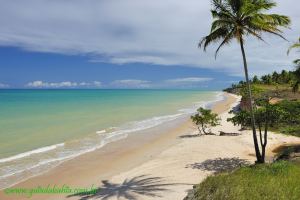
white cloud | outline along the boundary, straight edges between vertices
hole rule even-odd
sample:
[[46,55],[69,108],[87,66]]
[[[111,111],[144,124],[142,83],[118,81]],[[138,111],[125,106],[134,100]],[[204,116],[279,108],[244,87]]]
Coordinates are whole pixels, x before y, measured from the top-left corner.
[[214,80],[213,78],[207,77],[184,77],[186,78],[169,79],[164,81],[162,84],[163,87],[176,88],[202,88],[207,87],[207,82]]
[[111,83],[111,86],[115,87],[124,88],[148,88],[152,86],[150,81],[144,80],[131,79],[127,79],[125,80],[116,80]]
[[[55,52],[67,54],[90,54],[93,61],[101,61],[121,64],[126,63],[137,62],[166,65],[178,65],[207,68],[226,71],[232,74],[243,75],[240,49],[235,42],[229,47],[225,47],[220,53],[218,59],[214,60],[214,47],[210,48],[206,54],[197,48],[197,42],[209,32],[211,20],[210,11],[211,5],[210,1],[192,0],[187,1],[177,0],[152,1],[146,0],[115,0],[103,1],[95,0],[83,1],[77,0],[69,1],[57,0],[53,1],[43,0],[11,0],[9,1],[1,1],[0,14],[0,45],[16,46],[33,51]],[[250,72],[263,73],[286,68],[291,65],[291,61],[296,57],[295,53],[288,57],[286,51],[289,44],[283,40],[273,37],[267,37],[267,41],[270,46],[252,39],[247,40],[246,50],[249,63]],[[277,0],[279,6],[273,11],[291,16],[293,21],[292,29],[286,31],[287,40],[294,41],[300,34],[300,13],[294,0]]]
[[9,85],[4,83],[0,83],[0,89],[3,89],[11,87]]
[[87,82],[83,82],[79,83],[67,81],[61,82],[45,82],[41,81],[37,80],[39,81],[35,81],[27,83],[25,86],[31,88],[79,88],[84,87],[88,88],[101,87],[101,82],[97,81],[91,82],[92,83]]
[[111,88],[112,87],[119,88],[192,88],[196,86],[204,86],[203,83],[213,80],[213,78],[207,77],[183,77],[185,78],[170,79],[154,82],[149,81],[145,80],[130,79],[120,80],[116,80],[110,83]]
[[86,82],[82,82],[78,84],[80,85],[78,86],[89,86],[91,84]]
[[102,85],[102,83],[98,81],[94,81],[92,82],[82,82],[78,84],[78,86],[83,87],[101,87]]
[[[69,81],[59,82],[47,82],[39,80],[33,81],[26,84],[25,87],[30,88],[58,88],[56,89],[63,88],[130,88],[134,89],[151,88],[187,88],[200,87],[198,86],[204,87],[207,82],[214,80],[213,78],[207,77],[184,77],[182,78],[170,79],[158,81],[153,82],[153,81],[135,79],[131,79],[115,80],[107,84],[103,84],[99,81],[85,82],[73,82]],[[1,83],[0,86],[1,88]]]
[[101,87],[102,85],[102,83],[98,81],[94,81],[93,84],[95,87]]
[[213,78],[205,77],[189,77],[187,78],[182,78],[174,79],[170,79],[165,81],[166,83],[175,84],[184,84],[199,83],[205,82],[213,80]]

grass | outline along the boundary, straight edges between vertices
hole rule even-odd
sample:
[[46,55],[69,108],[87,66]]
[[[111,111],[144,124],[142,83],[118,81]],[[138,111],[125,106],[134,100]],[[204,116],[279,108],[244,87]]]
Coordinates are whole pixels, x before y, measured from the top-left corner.
[[285,161],[281,161],[270,164],[257,165],[249,167],[243,167],[231,173],[224,173],[208,177],[196,187],[195,200],[300,200],[300,163],[293,163]]
[[299,92],[293,93],[290,85],[286,84],[277,84],[273,85],[259,84],[252,84],[253,87],[258,89],[262,93],[266,93],[270,95],[271,96],[276,96],[283,99],[290,100],[300,99],[300,94]]
[[291,91],[291,86],[288,84],[269,84],[271,85],[263,84],[251,84],[255,87],[265,90],[265,91],[270,90],[287,90]]
[[286,135],[290,135],[300,137],[300,125],[289,126],[287,125],[274,130],[275,131]]

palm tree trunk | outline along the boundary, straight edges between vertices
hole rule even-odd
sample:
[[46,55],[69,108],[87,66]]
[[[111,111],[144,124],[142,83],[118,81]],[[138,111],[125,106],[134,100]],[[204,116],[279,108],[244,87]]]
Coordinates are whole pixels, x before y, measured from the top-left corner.
[[242,53],[243,59],[244,68],[245,76],[248,92],[249,101],[250,106],[251,120],[253,134],[253,138],[255,150],[257,161],[255,162],[259,163],[263,163],[263,162],[259,147],[258,142],[256,131],[255,118],[254,113],[254,109],[252,101],[252,96],[251,87],[249,79],[247,63],[244,47],[243,39],[241,36],[240,41],[240,45]]

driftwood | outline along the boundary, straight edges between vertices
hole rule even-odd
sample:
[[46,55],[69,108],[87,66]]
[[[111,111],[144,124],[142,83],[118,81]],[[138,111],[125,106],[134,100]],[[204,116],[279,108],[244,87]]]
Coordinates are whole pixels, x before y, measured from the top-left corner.
[[221,131],[218,132],[220,133],[219,136],[238,136],[242,134],[238,133],[228,133]]

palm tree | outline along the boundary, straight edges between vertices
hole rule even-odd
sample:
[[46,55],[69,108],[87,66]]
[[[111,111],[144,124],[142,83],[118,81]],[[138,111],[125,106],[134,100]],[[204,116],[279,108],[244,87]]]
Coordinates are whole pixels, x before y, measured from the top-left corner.
[[[292,89],[295,94],[299,89],[300,85],[300,59],[296,59],[297,60],[294,60],[295,65],[296,63],[296,70],[295,72],[296,80],[292,85]],[[289,48],[288,53],[289,55],[289,53],[292,49],[299,48],[300,50],[300,37],[298,41],[298,42],[295,43]]]
[[203,38],[199,44],[199,48],[204,47],[204,52],[209,44],[217,42],[221,40],[220,44],[216,51],[215,56],[216,58],[220,48],[229,43],[235,38],[240,45],[243,60],[246,83],[247,83],[248,97],[250,102],[251,121],[253,133],[253,137],[257,163],[264,163],[264,159],[261,154],[258,144],[254,114],[254,108],[252,100],[251,87],[249,79],[247,63],[244,45],[244,39],[246,35],[251,35],[264,42],[262,35],[264,32],[273,34],[285,39],[281,34],[283,32],[278,28],[283,27],[288,27],[290,23],[289,17],[276,14],[267,14],[263,11],[267,11],[276,6],[276,3],[269,0],[212,0],[213,9],[210,11],[214,20],[211,26],[211,30],[210,34]]

